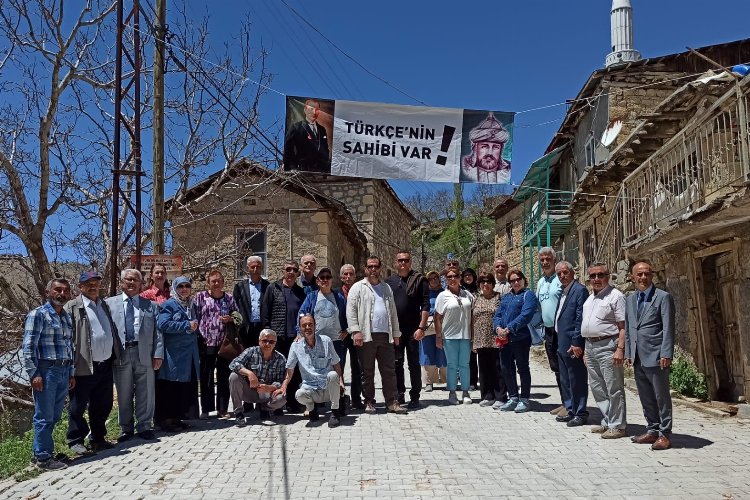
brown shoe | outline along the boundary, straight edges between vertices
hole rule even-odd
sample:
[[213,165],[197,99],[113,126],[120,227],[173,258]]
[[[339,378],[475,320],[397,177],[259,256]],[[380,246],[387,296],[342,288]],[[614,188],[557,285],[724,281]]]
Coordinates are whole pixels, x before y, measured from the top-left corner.
[[625,429],[608,429],[601,435],[602,439],[618,439],[626,436],[626,432]]
[[647,432],[644,434],[632,437],[631,440],[633,443],[642,444],[652,444],[656,442],[659,437],[655,434]]
[[550,414],[555,415],[567,414],[567,411],[564,405],[559,405],[561,406],[557,407],[550,411]]
[[365,413],[371,414],[375,414],[376,412],[375,404],[369,401],[365,403],[364,409]]
[[603,434],[608,430],[607,427],[599,425],[591,428],[591,433],[599,434]]
[[397,403],[399,402],[394,401],[394,402],[387,406],[387,413],[406,414],[407,410],[402,407]]
[[656,451],[665,450],[671,448],[671,443],[669,439],[665,436],[659,436],[657,440],[652,444],[651,449]]

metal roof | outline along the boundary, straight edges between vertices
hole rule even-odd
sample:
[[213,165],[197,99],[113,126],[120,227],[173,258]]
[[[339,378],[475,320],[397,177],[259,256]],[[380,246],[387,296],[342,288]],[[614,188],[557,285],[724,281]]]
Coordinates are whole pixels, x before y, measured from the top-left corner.
[[547,188],[548,170],[553,166],[557,164],[563,152],[571,144],[568,142],[541,157],[532,163],[520,185],[513,195],[513,199],[517,201],[522,201],[527,199],[538,191],[536,188]]

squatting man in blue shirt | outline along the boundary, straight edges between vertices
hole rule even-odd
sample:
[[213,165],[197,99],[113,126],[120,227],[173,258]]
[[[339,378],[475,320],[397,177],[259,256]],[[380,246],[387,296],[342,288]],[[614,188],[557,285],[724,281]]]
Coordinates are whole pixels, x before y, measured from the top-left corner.
[[280,389],[282,394],[286,396],[286,389],[294,373],[294,369],[298,364],[302,379],[301,387],[295,393],[296,399],[305,406],[309,413],[309,420],[313,422],[319,420],[319,414],[315,403],[321,403],[330,402],[332,411],[328,423],[328,427],[337,427],[340,423],[341,414],[339,409],[340,397],[344,390],[344,385],[339,356],[336,352],[332,341],[329,337],[316,334],[315,329],[315,321],[312,315],[307,314],[300,317],[299,322],[299,328],[302,339],[293,343],[290,349],[286,366],[287,370],[286,377]]

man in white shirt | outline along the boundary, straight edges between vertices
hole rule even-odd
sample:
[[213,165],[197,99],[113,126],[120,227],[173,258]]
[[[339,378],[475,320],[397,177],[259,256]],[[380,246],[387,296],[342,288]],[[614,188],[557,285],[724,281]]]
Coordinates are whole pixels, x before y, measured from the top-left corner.
[[591,432],[600,433],[604,439],[614,439],[626,436],[626,409],[624,385],[625,313],[625,298],[622,293],[609,284],[610,273],[606,265],[599,263],[589,265],[588,276],[593,291],[583,305],[583,318],[580,332],[585,341],[585,356],[589,379],[590,390],[603,416],[601,425],[593,428]]

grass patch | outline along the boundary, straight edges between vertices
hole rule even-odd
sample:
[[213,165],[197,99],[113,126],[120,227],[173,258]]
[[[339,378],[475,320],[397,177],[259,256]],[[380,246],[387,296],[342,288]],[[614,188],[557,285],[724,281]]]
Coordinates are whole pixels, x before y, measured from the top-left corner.
[[[33,430],[28,431],[19,436],[12,433],[7,427],[9,420],[5,414],[0,419],[0,435],[4,436],[0,442],[0,480],[12,477],[17,481],[24,481],[40,475],[41,471],[35,467],[31,467]],[[70,457],[76,456],[68,447],[66,436],[68,428],[68,413],[66,408],[63,412],[61,419],[55,427],[53,437],[55,454]],[[117,408],[115,406],[107,419],[107,439],[114,440],[119,434],[119,426],[117,422]]]

